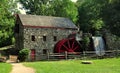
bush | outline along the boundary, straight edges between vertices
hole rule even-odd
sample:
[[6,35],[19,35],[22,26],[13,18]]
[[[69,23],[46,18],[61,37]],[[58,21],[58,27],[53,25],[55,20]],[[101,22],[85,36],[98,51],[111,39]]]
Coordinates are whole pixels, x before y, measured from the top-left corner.
[[87,49],[90,42],[90,41],[89,37],[85,35],[83,38],[83,44],[82,45],[84,50],[86,50]]
[[23,49],[19,51],[18,58],[21,62],[26,61],[26,60],[28,57],[30,50],[28,49]]

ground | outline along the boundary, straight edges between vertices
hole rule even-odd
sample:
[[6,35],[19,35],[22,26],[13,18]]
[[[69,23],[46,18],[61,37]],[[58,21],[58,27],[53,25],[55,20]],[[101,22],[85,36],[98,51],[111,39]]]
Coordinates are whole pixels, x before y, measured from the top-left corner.
[[22,63],[11,63],[13,67],[12,66],[12,71],[9,73],[35,73],[35,70],[34,69],[29,67],[25,67]]
[[[120,59],[118,56],[117,58],[113,58],[97,59],[92,59],[86,60],[88,59],[80,60],[75,59],[71,60],[67,60],[53,61],[45,61],[29,62],[25,62],[24,65],[28,67],[31,67],[35,69],[36,73],[120,73]],[[86,62],[84,61],[88,62],[92,62],[92,64],[82,64],[83,61]]]
[[[116,58],[112,58],[100,59],[86,60],[75,60],[77,59],[72,60],[68,60],[54,61],[46,61],[32,62],[16,63],[11,63],[13,67],[12,71],[10,73],[35,73],[35,72],[38,73],[120,73],[120,58],[118,57]],[[83,61],[86,62],[90,62],[93,64],[82,64]],[[4,71],[3,73],[5,73]]]

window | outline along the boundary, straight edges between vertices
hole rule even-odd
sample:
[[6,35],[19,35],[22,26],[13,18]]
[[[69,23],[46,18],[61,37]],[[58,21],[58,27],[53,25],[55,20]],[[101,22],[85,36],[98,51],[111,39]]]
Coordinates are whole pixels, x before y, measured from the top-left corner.
[[47,49],[43,49],[43,54],[47,54]]
[[55,35],[53,38],[53,41],[57,41],[57,37]]
[[43,41],[46,41],[46,36],[43,36]]
[[35,41],[35,36],[33,34],[31,37],[32,42],[33,41]]

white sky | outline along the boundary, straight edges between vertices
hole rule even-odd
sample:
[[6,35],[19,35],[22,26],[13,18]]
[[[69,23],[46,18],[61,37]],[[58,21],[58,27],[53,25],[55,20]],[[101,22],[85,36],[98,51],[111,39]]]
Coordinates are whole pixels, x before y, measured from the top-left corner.
[[[25,10],[23,9],[21,4],[19,3],[16,5],[19,7],[17,7],[21,14],[26,14]],[[78,0],[72,0],[70,1],[76,2]]]
[[21,4],[19,3],[17,3],[17,7],[21,14],[26,14],[25,10],[23,9]]
[[72,0],[70,1],[76,2],[78,0]]

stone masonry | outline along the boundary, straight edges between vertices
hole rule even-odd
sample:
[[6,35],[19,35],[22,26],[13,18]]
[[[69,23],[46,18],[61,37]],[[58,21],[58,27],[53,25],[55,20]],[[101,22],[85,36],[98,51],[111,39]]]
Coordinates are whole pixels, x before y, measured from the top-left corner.
[[[39,16],[31,15],[17,15],[16,21],[15,32],[15,37],[16,41],[15,45],[16,49],[20,49],[18,50],[25,48],[30,49],[31,51],[30,55],[33,54],[35,54],[34,56],[35,58],[33,59],[38,60],[44,59],[47,57],[43,55],[47,51],[51,53],[53,53],[55,44],[60,40],[68,37],[69,34],[79,31],[77,30],[78,28],[69,20],[64,18],[50,17]],[[34,52],[32,53],[32,50],[34,50]],[[31,60],[31,57],[30,58]]]

